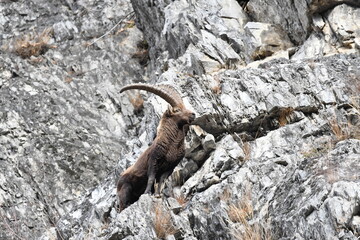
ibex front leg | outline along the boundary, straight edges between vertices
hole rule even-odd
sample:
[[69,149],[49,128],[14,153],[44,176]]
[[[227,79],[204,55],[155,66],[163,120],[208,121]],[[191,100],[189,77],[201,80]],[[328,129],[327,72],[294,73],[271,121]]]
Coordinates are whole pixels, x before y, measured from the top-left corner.
[[156,166],[155,160],[154,162],[151,162],[148,167],[148,177],[147,186],[145,191],[144,194],[150,194],[152,193],[152,189],[154,185],[157,167]]
[[174,170],[171,170],[164,172],[161,176],[158,182],[158,185],[155,192],[155,197],[159,198],[163,188],[164,188],[164,181],[170,176],[173,171]]
[[147,185],[146,189],[144,193],[147,194],[151,194],[155,181],[156,175],[158,171],[158,166],[159,162],[163,160],[164,162],[164,152],[166,152],[165,148],[160,145],[155,145],[155,146],[150,154],[149,153],[148,168],[147,174],[148,176]]

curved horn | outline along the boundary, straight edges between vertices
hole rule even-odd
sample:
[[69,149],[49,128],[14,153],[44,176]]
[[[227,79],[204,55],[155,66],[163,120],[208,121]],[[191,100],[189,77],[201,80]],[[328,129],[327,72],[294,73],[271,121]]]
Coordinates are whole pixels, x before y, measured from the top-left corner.
[[144,90],[155,94],[159,96],[169,103],[172,107],[184,105],[182,99],[180,95],[176,89],[169,85],[160,85],[140,84],[129,84],[120,89],[120,93],[121,93],[126,90],[135,89]]

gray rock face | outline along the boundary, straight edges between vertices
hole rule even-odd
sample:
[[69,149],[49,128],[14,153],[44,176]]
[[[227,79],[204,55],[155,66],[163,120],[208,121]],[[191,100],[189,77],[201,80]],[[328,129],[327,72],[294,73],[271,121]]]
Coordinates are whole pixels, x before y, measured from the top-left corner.
[[[24,59],[5,49],[0,55],[0,162],[1,166],[0,175],[0,239],[38,239],[44,232],[56,236],[57,231],[55,225],[60,217],[69,212],[89,190],[114,172],[123,150],[127,148],[125,144],[128,134],[124,127],[134,116],[132,111],[129,118],[120,113],[120,100],[117,93],[128,77],[141,72],[141,66],[131,56],[136,50],[136,43],[142,39],[141,32],[134,27],[115,35],[110,34],[87,48],[86,41],[79,36],[84,20],[88,14],[84,10],[97,4],[88,2],[86,6],[76,5],[72,10],[68,5],[44,3],[40,9],[36,2],[20,1],[6,1],[1,3],[1,12],[6,14],[6,21],[2,27],[9,25],[12,31],[2,31],[1,40],[3,46],[12,45],[20,34],[29,34],[33,31],[41,33],[43,28],[54,27],[49,42],[55,47],[48,50],[45,55]],[[109,18],[109,29],[132,10],[130,4],[124,2],[122,10],[118,12],[116,18]],[[132,107],[126,96],[122,96],[131,111]],[[119,170],[126,167],[125,162],[118,166]],[[107,29],[97,29],[100,33],[105,33]],[[100,11],[107,4],[103,2],[100,6]],[[59,16],[63,16],[62,20],[58,21]],[[103,19],[107,16],[99,14]],[[118,30],[125,25],[119,25]],[[110,185],[114,186],[114,181]]]
[[[217,1],[162,1],[127,0],[77,1],[67,0],[54,3],[43,1],[2,1],[0,8],[0,167],[0,239],[244,239],[358,239],[360,235],[360,130],[360,96],[359,10],[357,1]],[[186,139],[186,156],[167,180],[160,199],[150,195],[142,195],[139,200],[121,212],[117,211],[116,182],[120,173],[132,164],[154,139],[159,118],[168,106],[164,101],[153,95],[136,92],[118,93],[125,83],[144,82],[171,84],[180,91],[186,106],[196,112],[197,117]]]
[[346,4],[351,6],[360,7],[360,3],[356,0],[312,0],[310,6],[310,12],[313,13],[323,12],[338,5],[342,4]]
[[[132,1],[137,16],[139,24],[151,46],[150,51],[150,55],[152,59],[156,59],[162,55],[163,51],[167,51],[169,58],[177,58],[182,55],[187,51],[191,52],[196,59],[196,61],[200,61],[207,71],[213,71],[224,66],[230,66],[235,63],[243,63],[248,61],[247,51],[242,51],[247,47],[243,41],[247,36],[237,30],[243,28],[247,20],[246,15],[235,0],[227,1],[177,1],[170,4],[166,1],[158,1],[144,5],[144,1]],[[210,65],[207,70],[206,65]]]
[[252,59],[262,59],[272,55],[276,52],[280,51],[285,50],[293,46],[291,42],[288,38],[287,34],[277,27],[270,24],[255,22],[249,22],[245,25],[245,29],[250,33],[248,34],[254,36],[254,40],[253,44],[254,48],[252,55]]
[[258,0],[250,0],[246,6],[250,15],[257,21],[271,23],[279,26],[288,33],[290,38],[293,43],[298,44],[303,43],[311,31],[313,24],[311,17],[316,13],[321,15],[326,11],[331,9],[340,4],[356,7],[360,7],[360,3],[355,0],[331,0],[327,1],[319,0],[307,0],[293,1],[287,0],[283,1],[279,0],[264,1]]
[[[82,234],[87,233],[90,238],[117,239],[142,239],[145,235],[157,237],[154,217],[156,208],[165,209],[171,216],[170,221],[175,230],[167,232],[176,238],[195,239],[213,239],[213,237],[229,239],[235,234],[239,237],[244,236],[243,232],[252,231],[254,235],[261,234],[255,229],[261,229],[276,238],[302,238],[307,239],[313,237],[340,238],[344,235],[354,240],[358,234],[357,230],[348,231],[350,225],[357,229],[357,204],[356,199],[359,167],[355,164],[360,155],[358,150],[359,142],[359,134],[343,136],[334,129],[347,121],[352,92],[348,87],[360,58],[352,56],[334,56],[314,63],[305,61],[301,62],[269,63],[263,73],[256,72],[264,69],[233,70],[222,72],[229,77],[223,80],[234,89],[237,85],[251,83],[251,78],[245,76],[263,76],[263,79],[270,79],[283,71],[290,74],[293,78],[287,82],[284,74],[282,89],[289,94],[296,88],[298,97],[306,93],[315,99],[302,97],[300,102],[289,95],[283,98],[271,96],[281,96],[285,94],[271,90],[267,95],[268,103],[272,97],[278,108],[264,106],[261,117],[243,119],[251,114],[240,108],[238,114],[221,103],[224,113],[222,117],[209,112],[205,119],[219,118],[218,122],[209,123],[200,119],[198,125],[212,133],[212,136],[195,126],[191,132],[187,156],[193,160],[185,159],[169,180],[168,188],[163,191],[166,196],[174,196],[183,207],[179,207],[174,199],[165,197],[161,200],[142,198],[119,215],[114,208],[115,195],[113,186],[104,183],[103,197],[80,204],[79,207],[90,206],[85,218],[72,225],[75,221],[70,214],[61,220],[61,229],[79,229]],[[245,200],[250,207],[251,215],[244,223],[231,216],[237,211],[244,212],[242,205]],[[332,192],[344,183],[351,197],[339,199]],[[91,223],[99,221],[97,216],[109,216],[96,229],[92,223],[92,232],[88,232],[89,213]],[[315,79],[323,83],[321,87],[328,90],[316,90],[316,85],[303,83],[301,79]],[[336,200],[350,205],[332,212],[324,203],[329,204],[337,209]],[[184,93],[206,89],[193,83],[191,88],[182,87]],[[218,101],[209,90],[205,92],[207,101]],[[201,103],[191,105],[197,110],[208,103],[204,99]],[[66,231],[64,236],[76,239],[79,235]],[[255,100],[245,108],[250,109],[258,105],[259,100]],[[315,72],[326,74],[321,77],[308,77]],[[233,102],[240,101],[241,94],[233,95]],[[246,93],[251,96],[263,96],[259,93]],[[141,220],[124,221],[135,216]],[[292,106],[293,110],[287,112],[286,106]],[[336,76],[336,72],[342,72],[342,78]],[[245,143],[242,139],[256,139]],[[331,90],[332,84],[336,84],[336,90]],[[221,95],[230,94],[223,89]],[[303,74],[296,75],[300,68]],[[215,146],[212,139],[217,139]],[[201,111],[200,116],[207,115]],[[274,82],[269,86],[276,86]],[[297,83],[297,87],[290,84]],[[291,85],[286,87],[285,82]],[[206,79],[200,80],[206,83]]]
[[281,26],[283,30],[287,32],[292,42],[296,44],[302,43],[305,39],[307,34],[310,23],[309,19],[307,15],[307,1],[305,0],[296,1],[284,0],[285,1],[279,0],[264,1],[258,0],[250,0],[247,5],[246,5],[250,15],[258,22],[267,22]]
[[358,19],[360,18],[360,9],[345,4],[341,4],[321,15],[314,15],[313,18],[315,30],[300,48],[292,57],[292,59],[297,59],[310,58],[314,56],[321,56],[339,53],[340,52],[346,53],[357,52],[359,51],[360,36]]

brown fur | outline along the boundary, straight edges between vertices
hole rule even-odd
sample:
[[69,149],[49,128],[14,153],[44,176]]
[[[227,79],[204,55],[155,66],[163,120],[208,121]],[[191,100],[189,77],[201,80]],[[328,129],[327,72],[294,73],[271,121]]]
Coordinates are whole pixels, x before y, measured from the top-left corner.
[[151,194],[153,190],[155,180],[158,182],[160,187],[164,180],[170,175],[177,164],[181,161],[185,154],[184,141],[188,128],[188,125],[195,119],[195,114],[188,110],[181,104],[181,105],[169,108],[163,115],[157,130],[157,135],[152,144],[140,156],[134,165],[131,166],[122,173],[117,185],[117,191],[119,199],[119,206],[121,211],[128,206],[138,200],[143,193],[147,194]]

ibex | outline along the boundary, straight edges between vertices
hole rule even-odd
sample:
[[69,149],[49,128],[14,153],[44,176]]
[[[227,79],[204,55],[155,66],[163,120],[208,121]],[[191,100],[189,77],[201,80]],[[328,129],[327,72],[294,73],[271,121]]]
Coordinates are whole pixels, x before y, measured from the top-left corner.
[[[128,206],[138,200],[143,193],[148,194],[152,193],[154,186],[155,180],[162,186],[163,181],[171,174],[176,166],[183,158],[185,154],[184,140],[190,124],[195,118],[195,114],[186,108],[179,93],[172,87],[168,85],[131,84],[122,88],[120,92],[131,89],[138,89],[147,91],[155,94],[167,101],[170,105],[161,118],[157,131],[156,137],[152,143],[140,156],[135,163],[122,173],[117,184],[117,191],[119,202],[119,207],[121,211]],[[155,192],[158,196],[160,187],[159,186]]]

